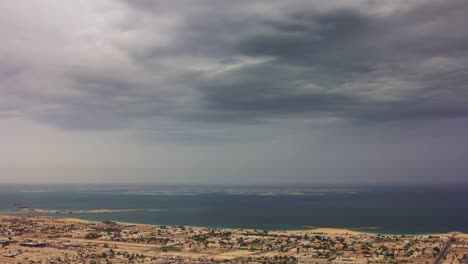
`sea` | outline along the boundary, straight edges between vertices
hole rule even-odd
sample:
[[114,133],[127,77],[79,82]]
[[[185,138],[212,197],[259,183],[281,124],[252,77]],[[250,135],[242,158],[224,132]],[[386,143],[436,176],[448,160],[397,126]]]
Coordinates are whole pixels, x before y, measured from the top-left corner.
[[[177,225],[222,228],[238,228],[262,230],[299,230],[324,227],[341,228],[348,228],[365,232],[387,234],[433,234],[453,231],[468,232],[468,186],[414,185],[408,186],[388,185],[382,186],[360,185],[343,186],[331,185],[292,186],[258,185],[251,186],[239,185],[66,185],[0,185],[0,214],[9,215],[46,215],[54,217],[73,217],[95,221],[110,220],[131,223],[159,225]],[[47,211],[31,212],[31,209]]]

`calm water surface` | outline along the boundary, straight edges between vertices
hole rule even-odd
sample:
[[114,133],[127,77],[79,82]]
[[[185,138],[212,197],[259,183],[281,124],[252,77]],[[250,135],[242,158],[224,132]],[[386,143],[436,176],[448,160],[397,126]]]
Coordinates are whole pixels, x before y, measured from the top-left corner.
[[428,233],[454,231],[468,232],[468,193],[464,186],[452,187],[417,186],[407,187],[396,186],[388,187],[363,186],[339,187],[293,187],[282,188],[269,186],[243,187],[198,186],[193,188],[186,186],[125,187],[85,186],[28,186],[10,185],[0,187],[0,211],[15,211],[20,204],[32,208],[54,210],[130,209],[146,209],[140,212],[88,213],[77,213],[72,216],[93,220],[111,219],[126,222],[165,225],[179,225],[263,229],[302,229],[306,226],[358,228],[363,227],[381,227],[374,232],[386,233]]

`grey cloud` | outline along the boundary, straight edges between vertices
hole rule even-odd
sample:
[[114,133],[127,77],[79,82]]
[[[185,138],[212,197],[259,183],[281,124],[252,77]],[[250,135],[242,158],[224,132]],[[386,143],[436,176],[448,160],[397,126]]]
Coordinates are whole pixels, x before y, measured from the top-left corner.
[[[350,118],[354,120],[378,122],[409,119],[413,120],[432,118],[453,118],[467,116],[466,98],[466,60],[455,66],[457,70],[450,73],[440,72],[426,73],[421,68],[423,62],[438,55],[456,59],[455,54],[464,55],[468,49],[458,43],[468,40],[459,24],[462,10],[468,10],[468,5],[455,0],[452,6],[445,4],[427,4],[391,17],[375,17],[348,10],[316,15],[293,14],[287,19],[290,23],[267,21],[268,26],[275,28],[272,32],[287,32],[291,34],[270,33],[253,36],[239,41],[236,48],[239,54],[250,56],[271,56],[277,59],[273,61],[274,66],[267,64],[244,70],[235,71],[213,82],[212,79],[199,87],[208,105],[218,111],[239,111],[247,116],[259,114],[276,115],[301,112],[305,114],[315,114],[320,113]],[[394,86],[401,93],[388,100],[376,100],[349,89],[349,84],[355,82],[363,84],[363,80],[374,83],[375,90],[382,89],[382,96],[386,96],[385,86]],[[437,16],[432,24],[436,28],[449,30],[460,30],[459,34],[436,33],[426,26],[428,19],[423,15],[429,13]],[[298,80],[318,85],[324,88],[317,92],[305,92],[294,85]],[[395,83],[379,82],[379,78],[387,76],[397,79]],[[412,27],[423,27],[418,35],[410,35]],[[455,15],[448,22],[437,18],[447,14]],[[446,11],[439,15],[433,11],[443,5]],[[303,68],[299,74],[290,74],[290,69]],[[411,83],[416,87],[404,87]],[[315,29],[308,33],[309,26]],[[369,75],[376,79],[368,79]],[[386,70],[380,71],[383,66]],[[257,23],[265,23],[261,20]]]
[[[466,182],[468,95],[468,36],[467,25],[468,2],[464,0],[394,0],[390,1],[272,0],[266,1],[182,0],[168,1],[148,0],[58,1],[0,1],[0,144],[0,170],[14,181],[24,172],[24,182],[62,179],[89,180],[146,181],[258,183],[263,182],[386,182]],[[90,175],[82,168],[96,168]],[[33,168],[44,168],[41,174]]]
[[[76,56],[61,62],[62,70],[54,73],[52,81],[59,80],[60,90],[71,90],[70,94],[52,96],[34,88],[22,89],[21,84],[5,80],[16,71],[10,67],[1,67],[2,81],[9,86],[9,94],[25,99],[13,107],[34,118],[70,129],[94,129],[131,127],[141,121],[156,125],[162,118],[184,123],[261,123],[266,119],[301,115],[305,118],[337,117],[351,121],[378,122],[411,119],[466,117],[466,79],[465,75],[468,37],[463,25],[468,5],[463,1],[455,0],[449,2],[423,1],[387,14],[376,14],[365,1],[354,4],[328,4],[324,1],[293,1],[286,6],[280,1],[267,2],[257,1],[240,2],[222,1],[177,1],[169,3],[158,1],[118,1],[126,16],[108,25],[108,31],[94,37],[97,43],[104,42],[120,59],[113,65],[105,61],[90,61],[90,68]],[[90,55],[104,56],[107,51],[93,48]],[[267,58],[265,62],[243,64],[243,59],[253,60]],[[437,57],[447,63],[447,68],[440,67]],[[76,43],[89,45],[95,42]],[[39,73],[39,77],[50,78]]]

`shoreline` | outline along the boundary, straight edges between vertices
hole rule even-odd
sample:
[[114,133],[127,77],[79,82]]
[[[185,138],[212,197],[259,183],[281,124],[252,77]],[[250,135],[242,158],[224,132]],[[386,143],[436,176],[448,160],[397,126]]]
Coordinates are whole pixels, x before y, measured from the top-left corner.
[[[311,234],[344,235],[348,234],[361,235],[373,235],[396,236],[442,236],[449,235],[455,232],[460,234],[459,236],[468,238],[468,233],[461,232],[457,231],[439,232],[409,233],[394,233],[376,232],[374,231],[382,229],[382,227],[361,227],[351,228],[329,227],[317,227],[305,225],[301,225],[306,229],[297,230],[289,229],[282,229],[266,230],[250,228],[230,227],[221,227],[199,226],[185,225],[153,224],[139,223],[119,221],[112,221],[119,225],[136,226],[158,227],[163,226],[182,226],[187,228],[202,229],[233,230],[242,230],[254,232],[266,231],[275,233],[298,234]],[[77,217],[51,214],[53,215],[26,215],[22,214],[14,215],[3,214],[3,212],[0,212],[0,219],[4,217],[24,217],[56,219],[73,222],[90,223],[101,223],[104,221],[85,219]]]
[[[282,233],[293,234],[297,233],[316,234],[339,235],[339,234],[372,235],[397,236],[440,236],[449,235],[453,233],[458,233],[462,237],[468,237],[468,233],[461,232],[457,231],[439,232],[410,233],[394,233],[374,232],[371,230],[378,230],[383,228],[381,227],[369,227],[371,228],[364,227],[350,228],[328,227],[311,227],[307,229],[296,230],[292,229],[283,229],[265,230],[249,228],[231,227],[217,227],[203,226],[181,225],[172,225],[154,224],[136,223],[130,222],[114,221],[115,223],[123,225],[148,226],[152,227],[165,226],[182,226],[187,228],[204,229],[231,230],[242,230],[254,232],[264,231],[278,233]],[[97,221],[78,218],[68,217],[68,219],[72,220],[76,219],[77,220],[94,223],[102,223],[101,221]]]
[[[8,232],[1,239],[0,263],[64,263],[64,259],[71,263],[88,263],[91,258],[96,263],[187,263],[331,263],[339,263],[350,260],[354,263],[368,263],[378,259],[380,263],[420,263],[433,262],[438,255],[435,248],[440,248],[444,245],[457,247],[447,255],[461,260],[468,249],[468,241],[457,234],[445,234],[438,236],[389,236],[361,233],[360,228],[354,230],[335,228],[318,228],[300,231],[268,231],[245,229],[222,229],[180,226],[160,226],[144,224],[136,224],[124,222],[83,220],[79,218],[37,215],[0,216],[0,227]],[[420,254],[431,249],[428,253]]]
[[47,209],[27,208],[23,208],[13,211],[0,211],[0,214],[25,214],[29,213],[50,214],[85,214],[90,213],[88,214],[108,213],[131,212],[144,212],[148,210],[144,209],[101,209],[79,210],[53,210]]

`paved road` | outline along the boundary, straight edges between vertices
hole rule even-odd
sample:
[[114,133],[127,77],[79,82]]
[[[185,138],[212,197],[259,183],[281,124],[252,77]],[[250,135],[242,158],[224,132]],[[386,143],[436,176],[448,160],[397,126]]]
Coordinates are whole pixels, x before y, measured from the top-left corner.
[[454,239],[458,234],[459,233],[453,233],[451,237],[449,239],[444,247],[437,257],[437,258],[434,262],[434,264],[441,264],[443,261],[445,257],[449,252],[451,247],[452,242]]

